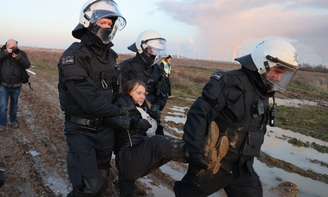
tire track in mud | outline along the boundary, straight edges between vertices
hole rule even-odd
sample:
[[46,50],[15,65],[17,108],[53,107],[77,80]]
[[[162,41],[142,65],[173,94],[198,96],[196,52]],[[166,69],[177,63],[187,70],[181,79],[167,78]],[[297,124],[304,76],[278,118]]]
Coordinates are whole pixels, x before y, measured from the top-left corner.
[[32,151],[36,151],[38,155],[32,157],[34,166],[39,174],[45,187],[49,188],[54,194],[54,196],[65,196],[69,191],[70,184],[66,166],[66,157],[67,151],[66,138],[62,132],[63,128],[63,121],[59,120],[59,114],[61,111],[59,107],[58,95],[56,87],[56,80],[50,78],[54,77],[42,74],[44,73],[37,73],[38,77],[34,77],[32,83],[34,91],[30,92],[27,87],[22,91],[21,98],[21,108],[22,115],[21,119],[26,128],[22,130],[23,135],[28,139]]
[[39,184],[35,182],[34,173],[31,167],[29,157],[14,137],[16,130],[7,127],[7,133],[0,133],[0,143],[2,144],[0,152],[1,152],[0,163],[0,168],[5,170],[4,174],[6,178],[5,184],[1,187],[0,194],[1,197],[10,196],[37,196],[38,194],[42,195],[42,192],[36,192]]
[[[66,196],[69,190],[70,185],[66,168],[66,160],[67,148],[65,136],[62,133],[63,124],[58,117],[60,111],[57,92],[55,90],[55,84],[50,84],[42,79],[47,79],[52,76],[42,76],[42,72],[40,77],[31,76],[32,87],[35,91],[29,91],[28,85],[23,85],[20,96],[18,114],[17,120],[19,124],[19,129],[10,129],[11,133],[8,134],[13,142],[6,141],[7,146],[11,146],[11,144],[15,144],[16,151],[11,151],[11,153],[16,152],[18,153],[16,157],[12,155],[4,157],[4,160],[16,160],[15,165],[8,170],[8,175],[14,174],[9,180],[6,180],[5,184],[8,188],[4,196],[16,196],[17,191],[10,191],[15,189],[20,179],[23,178],[26,187],[18,189],[21,193],[18,196],[34,196]],[[52,78],[50,81],[55,82]]]

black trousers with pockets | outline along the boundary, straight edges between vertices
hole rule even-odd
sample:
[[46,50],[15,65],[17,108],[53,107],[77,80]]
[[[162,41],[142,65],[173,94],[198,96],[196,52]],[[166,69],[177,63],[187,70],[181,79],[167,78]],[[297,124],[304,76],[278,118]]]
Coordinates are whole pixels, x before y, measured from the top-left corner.
[[79,128],[77,124],[69,122],[65,122],[65,128],[67,143],[69,148],[67,158],[67,166],[70,179],[74,189],[66,196],[83,197],[90,197],[101,196],[108,186],[108,179],[110,167],[110,162],[114,148],[115,138],[115,131],[109,128],[105,128],[97,129],[97,131],[91,131]]

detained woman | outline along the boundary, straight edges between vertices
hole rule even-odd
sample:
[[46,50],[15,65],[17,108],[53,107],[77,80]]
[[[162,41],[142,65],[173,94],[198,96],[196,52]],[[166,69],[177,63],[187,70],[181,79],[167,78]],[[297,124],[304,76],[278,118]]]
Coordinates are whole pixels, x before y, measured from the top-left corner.
[[165,164],[173,159],[186,162],[187,161],[185,153],[185,142],[181,139],[176,138],[164,135],[154,135],[157,127],[157,122],[146,113],[150,108],[150,104],[145,99],[147,92],[147,86],[141,80],[134,79],[127,82],[123,85],[121,93],[114,102],[114,104],[122,107],[123,106],[129,109],[129,116],[118,116],[113,118],[109,118],[104,121],[106,125],[115,129],[116,133],[115,143],[116,165],[119,172],[119,178],[120,196],[133,196],[135,184],[135,180],[150,173],[153,170]]

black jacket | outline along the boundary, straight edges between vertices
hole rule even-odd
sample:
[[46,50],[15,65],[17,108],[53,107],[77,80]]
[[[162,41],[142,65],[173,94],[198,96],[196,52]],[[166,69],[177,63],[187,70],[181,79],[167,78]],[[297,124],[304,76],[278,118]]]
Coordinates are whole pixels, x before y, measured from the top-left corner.
[[114,85],[117,74],[115,66],[116,64],[117,54],[110,48],[114,44],[103,45],[100,39],[88,31],[82,36],[80,43],[73,43],[63,54],[58,64],[59,76],[59,81],[58,86],[61,109],[66,112],[66,114],[83,118],[98,118],[116,116],[121,112],[118,106],[112,104],[114,96]]
[[[135,104],[131,96],[124,94],[122,94],[115,99],[114,104],[118,106],[123,106],[129,109],[129,117],[123,116],[118,116],[111,118],[105,118],[105,124],[115,129],[116,130],[115,139],[115,154],[118,154],[119,152],[132,149],[139,145],[148,139],[145,133],[138,129],[134,128],[129,129],[131,121],[135,120],[142,119],[142,117],[140,113],[137,109]],[[146,111],[149,109],[145,106],[140,106]]]
[[0,55],[0,77],[1,85],[6,87],[8,88],[12,88],[21,87],[22,83],[22,69],[28,69],[31,65],[29,61],[25,52],[21,50],[17,58],[13,58],[11,54],[10,55],[6,49],[6,45],[5,45],[1,48]]
[[[183,140],[187,142],[186,151],[192,154],[203,153],[204,145],[204,140],[207,133],[208,126],[212,121],[216,121],[220,130],[220,136],[224,135],[228,137],[230,145],[228,153],[221,162],[221,167],[229,173],[233,173],[235,177],[239,177],[239,167],[245,166],[249,173],[255,172],[252,166],[254,158],[253,156],[245,156],[240,151],[242,144],[247,137],[249,133],[255,132],[256,143],[264,138],[266,128],[269,104],[268,102],[269,96],[258,72],[250,72],[245,68],[241,69],[227,72],[217,72],[212,75],[209,81],[203,88],[202,97],[199,97],[190,108],[184,128],[184,133]],[[258,100],[262,102],[264,109],[264,115],[251,116],[256,111],[252,108],[253,104],[257,104]],[[261,144],[259,143],[259,148]]]
[[[118,65],[123,67],[122,74],[122,85],[129,80],[134,79],[138,79],[142,81],[147,84],[148,89],[148,93],[146,97],[149,102],[153,105],[155,104],[158,105],[160,110],[164,108],[168,98],[167,95],[168,90],[167,86],[165,82],[165,72],[163,68],[160,65],[156,64],[150,67],[146,65],[139,54],[137,53],[135,57],[125,60]],[[156,95],[159,81],[164,82],[161,88],[161,93],[158,95]]]

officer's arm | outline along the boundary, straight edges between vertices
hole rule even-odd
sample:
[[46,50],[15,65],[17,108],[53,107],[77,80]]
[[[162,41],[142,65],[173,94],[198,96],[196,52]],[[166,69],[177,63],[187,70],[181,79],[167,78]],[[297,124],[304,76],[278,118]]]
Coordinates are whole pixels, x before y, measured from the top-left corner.
[[202,96],[197,99],[191,107],[188,113],[186,122],[184,128],[184,133],[183,140],[187,142],[186,151],[190,153],[203,153],[204,145],[204,140],[207,133],[208,125],[216,118],[219,113],[219,110],[223,108],[225,104],[225,102],[222,91],[222,82],[215,79],[211,77],[209,81],[203,89]]
[[109,127],[113,128],[118,131],[126,130],[130,128],[130,123],[132,119],[126,116],[114,116],[116,117],[105,118],[104,121],[105,125]]
[[[114,117],[105,117],[104,122],[106,126],[113,128],[119,132],[128,130],[129,129],[135,129],[137,121],[137,119],[131,118],[127,116],[116,116]],[[117,97],[115,101],[113,103],[114,105],[124,107],[128,109],[130,114],[130,110],[134,108],[134,104],[132,99],[130,103],[128,99],[127,101],[125,96],[124,98],[125,95],[120,95],[122,96]]]
[[130,80],[130,75],[131,71],[130,64],[123,62],[122,62],[118,65],[121,66],[122,66],[122,79],[121,83],[122,85],[126,83],[126,82]]
[[188,113],[186,122],[184,127],[184,131],[183,140],[187,142],[187,148],[186,152],[191,153],[189,154],[196,153],[202,153],[204,148],[204,141],[208,126],[211,121],[215,118],[217,114],[213,108],[201,97],[199,97],[194,103],[191,107]]
[[103,95],[98,92],[96,86],[90,78],[86,77],[82,78],[84,79],[78,80],[69,80],[65,82],[68,89],[68,90],[74,99],[81,107],[84,112],[91,115],[95,117],[116,116],[120,114],[120,109],[119,107],[112,104],[110,100],[109,100]]
[[116,116],[120,114],[120,108],[112,104],[110,99],[109,100],[97,90],[97,86],[94,83],[88,76],[86,69],[82,67],[82,63],[78,60],[74,60],[72,55],[70,61],[61,60],[61,67],[63,75],[63,79],[67,87],[69,92],[74,99],[82,109],[86,113],[92,116],[97,117]]
[[[167,96],[167,92],[161,92],[159,96],[156,96],[155,101],[153,104],[154,106],[154,104],[158,106],[160,111],[162,111],[164,108],[166,104],[168,98]],[[166,87],[166,84],[162,84],[165,85]],[[165,96],[162,95],[165,94]],[[166,88],[168,89],[167,86]]]

